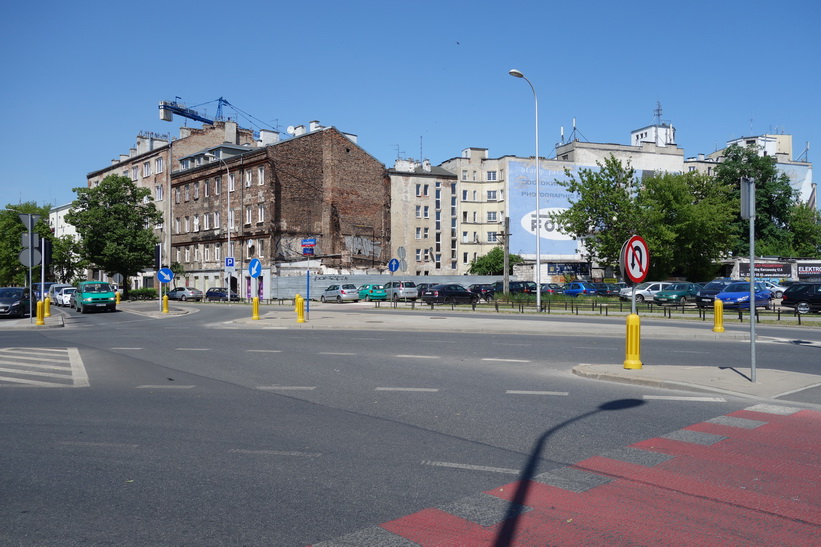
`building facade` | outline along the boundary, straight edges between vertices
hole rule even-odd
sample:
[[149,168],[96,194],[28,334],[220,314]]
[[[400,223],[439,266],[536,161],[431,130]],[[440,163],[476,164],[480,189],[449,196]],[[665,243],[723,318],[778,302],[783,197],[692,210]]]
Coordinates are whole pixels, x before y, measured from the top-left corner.
[[[333,128],[312,123],[310,131],[300,132],[293,138],[255,149],[219,145],[204,148],[182,159],[183,167],[172,175],[171,260],[181,265],[186,273],[175,284],[195,287],[205,291],[211,287],[229,286],[245,298],[255,296],[267,298],[278,277],[294,271],[303,274],[305,269],[294,265],[309,264],[315,271],[333,272],[366,271],[384,266],[390,243],[390,199],[389,180],[384,166],[356,144],[356,138]],[[261,261],[261,276],[253,279],[248,269],[253,259]],[[225,257],[234,258],[235,271],[226,270]]]

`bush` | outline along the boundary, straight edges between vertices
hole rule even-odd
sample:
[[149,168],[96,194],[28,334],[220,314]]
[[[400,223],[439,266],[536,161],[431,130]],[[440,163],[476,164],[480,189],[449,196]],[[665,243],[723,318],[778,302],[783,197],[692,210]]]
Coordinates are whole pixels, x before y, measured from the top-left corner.
[[150,288],[144,288],[142,289],[135,289],[130,291],[129,294],[130,299],[134,300],[138,300],[157,299],[158,295],[156,289]]

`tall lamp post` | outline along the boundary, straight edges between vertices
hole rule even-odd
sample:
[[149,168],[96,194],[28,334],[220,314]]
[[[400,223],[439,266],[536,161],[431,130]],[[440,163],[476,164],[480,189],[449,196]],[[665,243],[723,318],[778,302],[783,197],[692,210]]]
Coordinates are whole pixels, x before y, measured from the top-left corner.
[[536,197],[535,203],[536,207],[536,221],[537,226],[536,233],[536,265],[535,280],[537,291],[537,295],[536,299],[537,305],[537,312],[541,312],[541,287],[540,281],[541,259],[540,247],[541,231],[540,198],[540,186],[539,173],[540,169],[539,158],[539,129],[538,106],[538,100],[535,88],[530,80],[520,71],[516,69],[510,69],[509,74],[514,77],[524,79],[529,85],[533,93],[535,106],[535,145]]
[[[226,219],[227,233],[227,247],[226,256],[232,256],[231,239],[232,218],[230,201],[231,185],[230,170],[226,162],[212,153],[206,153],[205,156],[211,159],[215,159],[222,163],[226,169],[227,213]],[[226,262],[224,262],[225,277],[227,283],[228,303],[229,307],[231,303],[231,292],[232,290],[230,281],[231,275]]]

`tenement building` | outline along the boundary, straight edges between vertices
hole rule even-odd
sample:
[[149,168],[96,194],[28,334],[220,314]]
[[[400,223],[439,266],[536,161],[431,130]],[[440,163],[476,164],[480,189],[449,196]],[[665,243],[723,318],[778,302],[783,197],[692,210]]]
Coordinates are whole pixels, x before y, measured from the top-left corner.
[[[323,272],[367,271],[386,262],[390,241],[390,197],[389,180],[384,165],[357,145],[355,136],[312,122],[308,131],[298,130],[293,138],[257,148],[223,145],[206,147],[182,159],[182,169],[172,174],[172,241],[171,260],[182,266],[186,273],[175,283],[205,290],[211,287],[229,286],[243,297],[269,297],[271,284],[292,264],[311,256]],[[248,269],[254,258],[260,261],[261,273],[255,278]],[[234,268],[226,265],[226,258],[233,258]]]

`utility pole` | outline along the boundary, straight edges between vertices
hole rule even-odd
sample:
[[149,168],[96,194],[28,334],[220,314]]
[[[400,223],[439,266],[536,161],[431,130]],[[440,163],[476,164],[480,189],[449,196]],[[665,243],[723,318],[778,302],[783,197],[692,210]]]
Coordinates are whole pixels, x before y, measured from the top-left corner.
[[503,290],[505,294],[509,294],[509,221],[509,217],[505,215],[504,233],[503,237],[504,241],[504,258],[503,265],[504,269],[503,286]]

